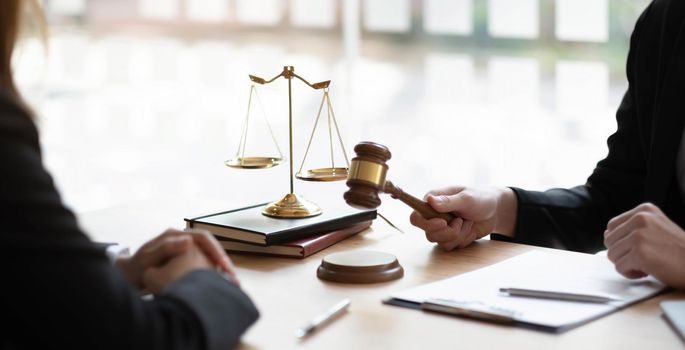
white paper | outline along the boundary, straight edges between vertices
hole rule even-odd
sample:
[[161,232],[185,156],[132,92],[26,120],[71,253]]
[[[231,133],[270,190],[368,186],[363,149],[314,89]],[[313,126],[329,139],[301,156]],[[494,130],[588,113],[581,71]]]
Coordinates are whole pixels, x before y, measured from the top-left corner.
[[[566,252],[556,253],[532,251],[481,269],[439,281],[405,290],[391,295],[392,298],[419,303],[434,298],[454,300],[460,302],[476,302],[514,312],[516,321],[558,329],[578,325],[654,295],[666,287],[652,277],[635,280],[626,279],[616,272],[613,265],[606,257],[586,254]],[[547,290],[587,294],[609,294],[622,300],[606,303],[591,303],[509,296],[499,292],[499,288],[519,288]]]

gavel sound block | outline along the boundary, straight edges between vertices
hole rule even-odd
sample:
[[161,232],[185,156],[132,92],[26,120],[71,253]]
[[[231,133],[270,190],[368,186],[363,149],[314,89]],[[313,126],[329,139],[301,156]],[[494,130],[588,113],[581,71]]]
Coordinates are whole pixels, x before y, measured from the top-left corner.
[[398,199],[414,209],[427,219],[436,218],[441,218],[449,222],[456,217],[451,214],[437,212],[427,203],[405,192],[385,178],[389,168],[386,163],[391,157],[391,153],[388,148],[380,144],[372,142],[361,142],[354,147],[356,157],[352,159],[346,184],[350,188],[344,195],[345,202],[354,207],[376,208],[382,203],[377,193],[382,192],[390,194],[392,198]]

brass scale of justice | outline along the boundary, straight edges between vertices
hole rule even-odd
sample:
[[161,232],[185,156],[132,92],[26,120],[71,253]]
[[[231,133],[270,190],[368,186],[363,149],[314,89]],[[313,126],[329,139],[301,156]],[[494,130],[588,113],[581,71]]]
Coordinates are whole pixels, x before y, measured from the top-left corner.
[[[266,116],[264,118],[278,153],[278,157],[264,156],[245,156],[246,143],[252,105],[254,96],[259,99],[255,84],[264,85],[269,84],[282,77],[288,81],[289,152],[290,166],[290,192],[281,199],[268,204],[261,212],[266,216],[285,219],[313,217],[322,213],[322,208],[294,193],[294,177],[306,181],[317,181],[322,182],[346,180],[349,189],[344,195],[345,202],[354,207],[373,209],[382,204],[378,194],[384,192],[412,207],[426,218],[439,217],[449,222],[455,217],[449,213],[438,213],[425,202],[405,192],[386,178],[388,167],[386,163],[392,156],[387,147],[373,142],[361,142],[354,147],[356,157],[349,161],[335,116],[329,94],[330,80],[319,82],[313,84],[296,74],[293,66],[285,66],[280,74],[268,80],[252,75],[248,75],[252,82],[248,103],[247,113],[235,157],[224,162],[230,168],[249,169],[259,169],[270,168],[281,164],[285,161],[275,136]],[[336,282],[363,283],[385,282],[402,277],[404,273],[397,259],[391,254],[372,251],[352,251],[331,254],[325,257],[317,270],[317,277]],[[323,90],[323,96],[299,171],[294,175],[293,162],[292,89],[292,78],[296,78],[315,90]],[[316,168],[302,171],[325,105],[327,111],[328,131],[331,159],[331,167]],[[346,164],[345,168],[336,166],[333,149],[333,129],[334,127]]]
[[[335,117],[328,89],[331,80],[319,82],[313,84],[297,74],[293,66],[285,66],[282,72],[269,80],[252,75],[248,75],[252,83],[248,103],[247,113],[241,135],[238,149],[234,158],[225,161],[225,165],[233,168],[250,169],[259,169],[270,168],[281,164],[286,160],[283,156],[270,124],[265,116],[265,121],[278,152],[278,156],[245,156],[246,141],[254,95],[259,100],[256,84],[263,85],[269,84],[282,77],[286,79],[288,83],[289,150],[290,176],[290,192],[281,199],[267,205],[262,211],[264,215],[277,218],[304,218],[319,215],[322,211],[320,207],[298,195],[294,191],[294,176],[300,180],[323,182],[345,180],[348,174],[349,162]],[[299,171],[294,175],[293,166],[293,136],[292,113],[292,81],[295,77],[315,90],[323,90],[323,96]],[[302,172],[324,107],[326,108],[330,149],[331,167],[310,169]],[[333,128],[335,129],[346,163],[346,167],[339,167],[335,165],[333,140]]]

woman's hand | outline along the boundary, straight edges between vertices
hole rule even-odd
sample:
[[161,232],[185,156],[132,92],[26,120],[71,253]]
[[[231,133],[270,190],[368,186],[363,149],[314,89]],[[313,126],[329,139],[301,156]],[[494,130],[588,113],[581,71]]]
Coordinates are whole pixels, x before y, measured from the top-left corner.
[[657,207],[650,203],[645,203],[610,220],[604,235],[604,242],[608,250],[607,256],[615,265],[617,271],[628,278],[639,278],[648,275],[652,275],[667,285],[685,290],[685,231],[672,221]]
[[466,247],[474,241],[494,232],[512,236],[516,222],[517,198],[510,188],[498,189],[477,189],[455,186],[429,192],[425,198],[436,211],[446,213],[452,213],[457,217],[448,223],[444,219],[435,218],[427,220],[416,211],[411,214],[410,220],[412,224],[424,230],[429,241],[436,243],[445,250],[449,250]]
[[195,230],[183,231],[172,229],[168,229],[162,234],[141,246],[133,256],[119,258],[115,263],[124,273],[132,283],[142,289],[145,287],[143,281],[143,275],[147,269],[156,267],[160,267],[176,257],[186,253],[194,246],[200,249],[214,266],[231,276],[236,283],[238,282],[232,263],[221,246],[208,232]]

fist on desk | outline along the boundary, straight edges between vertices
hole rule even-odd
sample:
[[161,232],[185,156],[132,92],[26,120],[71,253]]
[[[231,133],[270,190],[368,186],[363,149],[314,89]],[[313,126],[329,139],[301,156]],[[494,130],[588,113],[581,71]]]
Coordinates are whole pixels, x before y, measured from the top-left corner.
[[648,275],[653,275],[667,285],[678,288],[685,288],[685,269],[681,266],[685,255],[685,231],[672,221],[656,206],[650,203],[644,203],[610,220],[604,233],[604,242],[608,250],[606,255],[615,265],[617,271],[628,278],[639,278]]
[[516,207],[516,196],[510,188],[500,189],[477,189],[458,186],[454,186],[429,192],[424,198],[436,211],[444,213],[452,213],[457,217],[449,223],[442,219],[436,218],[427,220],[416,211],[411,214],[410,220],[413,225],[422,229],[425,233],[428,240],[436,243],[445,250],[449,250],[466,247],[476,240],[496,231],[505,235],[513,233],[515,223]]

